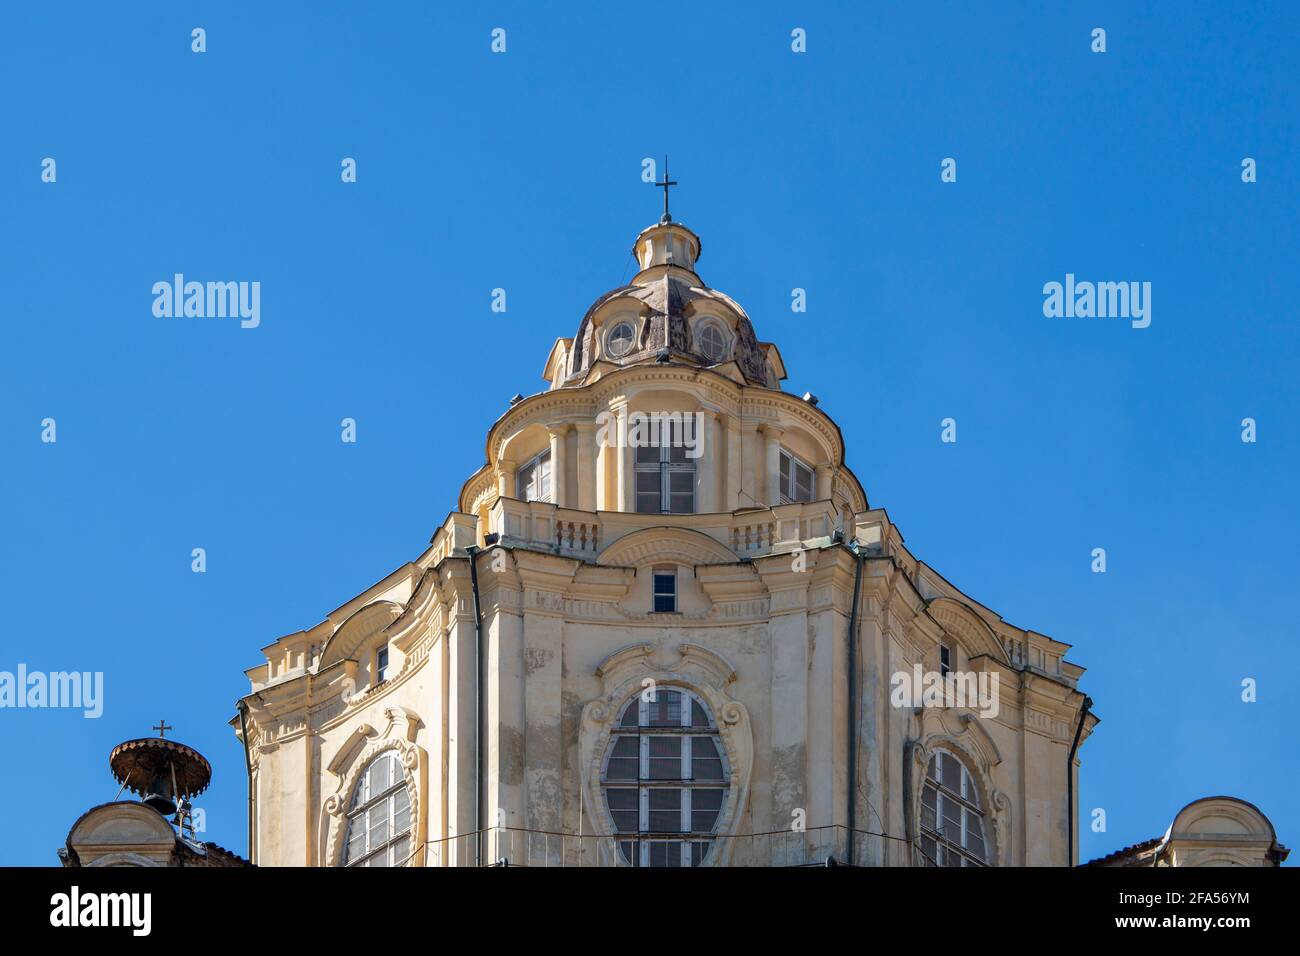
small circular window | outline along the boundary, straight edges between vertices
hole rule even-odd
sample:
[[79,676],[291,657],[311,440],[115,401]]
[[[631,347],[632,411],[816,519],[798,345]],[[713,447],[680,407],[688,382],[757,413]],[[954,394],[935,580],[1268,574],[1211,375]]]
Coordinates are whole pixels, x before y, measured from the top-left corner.
[[726,340],[722,332],[715,324],[709,323],[701,327],[698,334],[698,344],[701,353],[713,362],[720,362],[726,355]]
[[619,358],[625,355],[631,350],[635,335],[632,323],[628,321],[620,321],[609,333],[606,340],[606,351],[612,358]]

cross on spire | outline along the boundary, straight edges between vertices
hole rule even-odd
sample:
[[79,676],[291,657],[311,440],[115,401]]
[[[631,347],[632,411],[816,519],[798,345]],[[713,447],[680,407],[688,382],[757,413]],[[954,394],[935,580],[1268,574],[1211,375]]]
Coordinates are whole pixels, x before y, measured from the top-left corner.
[[168,730],[172,730],[175,728],[165,723],[165,719],[160,719],[160,723],[158,725],[154,725],[151,729],[157,730],[159,732],[159,736],[165,739],[165,732]]
[[669,188],[679,184],[669,179],[668,157],[665,155],[663,182],[654,182],[654,186],[663,188],[664,192],[664,212],[660,223],[667,223],[673,221],[669,211]]

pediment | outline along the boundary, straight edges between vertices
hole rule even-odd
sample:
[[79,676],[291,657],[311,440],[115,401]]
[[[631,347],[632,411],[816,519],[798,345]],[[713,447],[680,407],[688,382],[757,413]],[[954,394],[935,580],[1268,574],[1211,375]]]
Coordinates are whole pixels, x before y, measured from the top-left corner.
[[403,612],[402,606],[394,602],[383,600],[365,606],[350,616],[327,641],[322,653],[321,662],[322,667],[351,658],[367,639],[377,634],[398,618]]
[[656,563],[673,563],[690,566],[733,563],[738,560],[734,552],[711,537],[699,531],[677,528],[649,528],[619,538],[604,549],[595,562],[601,565],[627,567],[639,567]]
[[1002,663],[1009,663],[1006,649],[987,623],[968,607],[956,599],[944,596],[929,601],[926,606],[929,616],[949,634],[962,643],[969,656],[973,657],[982,653],[990,655]]

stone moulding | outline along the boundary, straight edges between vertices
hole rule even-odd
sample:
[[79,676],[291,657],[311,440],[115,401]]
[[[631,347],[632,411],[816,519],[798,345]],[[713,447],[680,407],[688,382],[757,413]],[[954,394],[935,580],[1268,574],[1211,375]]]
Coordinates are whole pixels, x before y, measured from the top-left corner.
[[728,688],[736,679],[735,669],[721,656],[696,644],[679,644],[675,650],[651,644],[638,644],[619,650],[605,659],[594,671],[602,683],[602,695],[584,706],[580,722],[579,745],[584,801],[601,841],[601,857],[623,865],[614,836],[614,824],[602,796],[600,776],[615,719],[627,702],[645,690],[644,680],[651,679],[659,689],[678,687],[700,695],[713,713],[729,767],[728,791],[708,866],[728,866],[735,835],[746,807],[753,760],[753,730],[748,711],[742,703],[730,697]]

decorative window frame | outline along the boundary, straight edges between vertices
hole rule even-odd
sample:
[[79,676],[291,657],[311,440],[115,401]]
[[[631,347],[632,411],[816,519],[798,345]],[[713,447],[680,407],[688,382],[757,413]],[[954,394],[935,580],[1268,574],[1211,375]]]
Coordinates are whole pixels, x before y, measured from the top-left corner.
[[600,840],[600,856],[615,866],[627,866],[619,851],[613,819],[604,801],[601,780],[603,765],[615,723],[627,703],[646,689],[645,680],[652,679],[658,689],[681,689],[699,696],[712,712],[725,757],[727,792],[714,835],[714,846],[705,866],[727,866],[735,843],[734,837],[747,808],[750,777],[753,765],[753,731],[747,708],[729,695],[728,688],[737,678],[733,667],[722,657],[696,644],[680,644],[676,649],[648,644],[629,646],[609,656],[596,668],[595,675],[602,681],[602,695],[584,705],[579,730],[579,749],[586,818],[592,820]]
[[428,761],[422,748],[414,742],[421,722],[419,717],[405,707],[390,707],[382,711],[388,722],[382,733],[366,722],[357,725],[326,768],[335,778],[335,791],[323,800],[320,818],[320,859],[323,866],[343,867],[342,858],[347,839],[348,809],[362,775],[376,757],[388,750],[396,751],[410,795],[411,817],[411,839],[414,851],[407,865],[413,867],[423,866],[427,837],[427,809],[426,805]]
[[[610,362],[621,362],[637,351],[641,330],[641,321],[635,314],[623,312],[614,315],[602,323],[602,330],[600,336],[600,357]],[[632,332],[632,342],[628,349],[620,355],[615,355],[609,346],[613,330],[625,323],[631,326]]]
[[907,839],[914,847],[919,845],[922,793],[925,783],[926,769],[932,756],[938,751],[946,751],[963,764],[977,787],[984,816],[988,866],[1010,866],[1010,840],[1012,808],[1010,798],[992,783],[992,768],[1001,763],[1002,757],[991,736],[979,724],[979,718],[971,714],[936,708],[918,708],[915,713],[921,724],[921,733],[918,739],[909,742],[904,762],[908,801],[905,807]]
[[[716,364],[722,364],[734,360],[736,347],[736,339],[727,322],[720,318],[711,314],[705,314],[698,317],[691,326],[693,350]],[[723,340],[723,353],[721,357],[715,358],[704,352],[701,342],[701,335],[706,327],[716,328]]]

